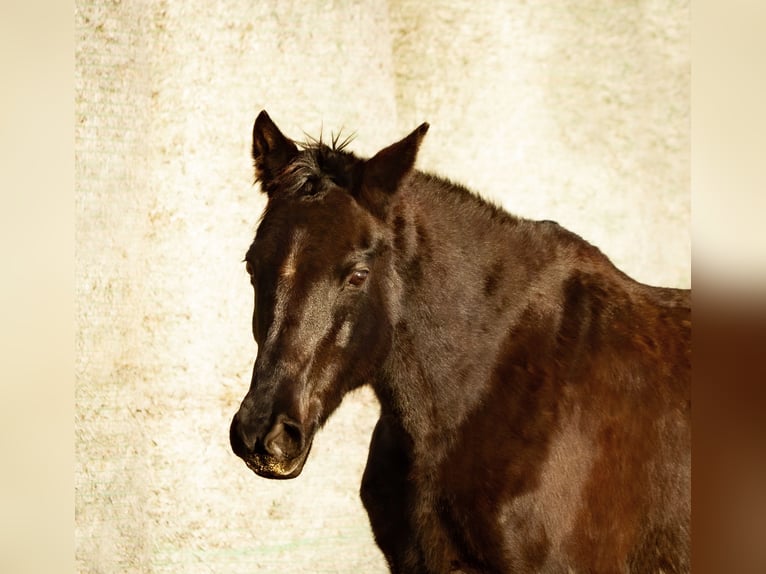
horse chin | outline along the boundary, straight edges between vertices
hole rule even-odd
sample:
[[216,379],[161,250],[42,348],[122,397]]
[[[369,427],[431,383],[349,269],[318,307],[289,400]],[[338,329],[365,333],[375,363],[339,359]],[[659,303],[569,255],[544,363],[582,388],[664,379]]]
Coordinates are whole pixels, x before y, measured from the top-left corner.
[[244,459],[246,465],[257,475],[264,478],[280,480],[290,479],[298,477],[302,471],[313,443],[313,440],[299,455],[291,459],[285,459],[274,457],[268,454],[260,455],[254,455]]

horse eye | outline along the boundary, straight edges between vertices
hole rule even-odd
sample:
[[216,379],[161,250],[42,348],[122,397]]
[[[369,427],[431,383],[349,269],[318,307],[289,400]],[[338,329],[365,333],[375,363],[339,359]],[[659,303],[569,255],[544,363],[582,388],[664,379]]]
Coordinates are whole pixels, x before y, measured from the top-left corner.
[[353,271],[348,280],[349,284],[355,287],[361,286],[366,280],[369,274],[369,270],[365,269],[360,269]]
[[316,194],[319,190],[319,178],[315,177],[311,177],[306,180],[302,189],[303,193],[308,196],[312,196]]

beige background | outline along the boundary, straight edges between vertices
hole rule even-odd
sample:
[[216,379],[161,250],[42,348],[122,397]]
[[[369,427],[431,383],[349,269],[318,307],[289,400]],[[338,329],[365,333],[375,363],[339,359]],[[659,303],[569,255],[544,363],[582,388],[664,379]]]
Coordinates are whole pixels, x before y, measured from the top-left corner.
[[228,424],[248,386],[255,347],[250,334],[251,293],[241,261],[264,203],[253,183],[249,147],[253,117],[263,107],[292,138],[342,128],[358,133],[352,149],[368,155],[426,121],[432,123],[418,165],[466,184],[519,215],[556,220],[602,248],[622,269],[643,282],[683,287],[690,285],[689,118],[689,2],[519,1],[453,2],[236,2],[191,0],[186,2],[75,2],[76,423],[75,428],[76,561],[81,572],[384,572],[357,493],[377,406],[367,390],[348,398],[318,438],[303,475],[295,481],[271,482],[255,477],[228,449]]

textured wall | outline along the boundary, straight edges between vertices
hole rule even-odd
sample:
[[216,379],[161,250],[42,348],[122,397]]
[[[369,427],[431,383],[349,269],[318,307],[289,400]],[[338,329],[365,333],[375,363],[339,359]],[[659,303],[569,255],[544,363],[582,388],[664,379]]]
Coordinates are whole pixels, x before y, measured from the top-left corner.
[[377,1],[295,2],[188,1],[184,2],[76,2],[75,148],[76,156],[76,559],[81,572],[381,572],[385,566],[373,542],[357,492],[377,405],[366,390],[348,398],[318,438],[302,477],[290,482],[258,480],[228,449],[228,424],[248,386],[255,347],[250,334],[251,293],[241,261],[264,203],[252,182],[250,132],[255,114],[264,107],[287,134],[297,138],[343,128],[357,133],[352,149],[368,155],[425,121],[432,123],[418,165],[465,183],[522,216],[555,219],[601,247],[624,271],[645,282],[686,287],[690,281],[689,192],[689,2],[514,1],[456,2]]

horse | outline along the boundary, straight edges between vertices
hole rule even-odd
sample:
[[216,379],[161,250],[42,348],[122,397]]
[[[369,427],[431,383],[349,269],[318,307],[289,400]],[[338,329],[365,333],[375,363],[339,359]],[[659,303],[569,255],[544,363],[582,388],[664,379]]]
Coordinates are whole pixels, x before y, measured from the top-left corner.
[[229,427],[231,450],[257,475],[274,480],[299,477],[317,432],[351,389],[370,384],[381,407],[359,492],[375,539],[393,573],[575,572],[579,573],[686,572],[690,571],[691,291],[645,285],[620,272],[598,248],[553,221],[536,221],[512,215],[463,186],[415,168],[416,156],[430,124],[424,122],[407,136],[367,158],[357,157],[339,137],[299,143],[286,137],[263,110],[254,122],[252,148],[256,180],[268,199],[244,263],[255,293],[252,331],[258,347],[250,387]]

